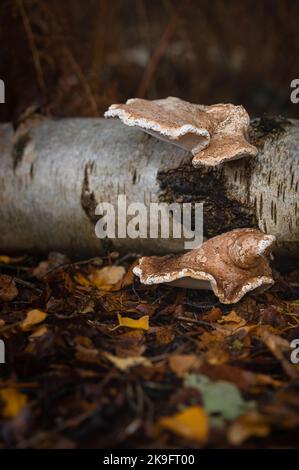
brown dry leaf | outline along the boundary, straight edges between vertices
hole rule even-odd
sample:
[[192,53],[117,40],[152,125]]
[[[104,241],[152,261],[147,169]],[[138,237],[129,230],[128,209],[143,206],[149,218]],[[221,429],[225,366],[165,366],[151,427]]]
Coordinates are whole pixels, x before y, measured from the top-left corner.
[[159,419],[158,425],[160,428],[168,430],[186,439],[203,443],[207,441],[209,432],[209,420],[208,416],[203,408],[199,406],[192,406],[171,416],[166,416]]
[[135,279],[135,276],[133,272],[133,268],[138,264],[138,260],[136,260],[128,269],[124,276],[123,277],[118,283],[117,286],[119,289],[123,289],[133,284]]
[[134,319],[127,317],[122,317],[122,315],[118,314],[118,320],[119,324],[118,326],[126,327],[136,329],[148,330],[149,328],[149,316],[144,316],[138,319]]
[[93,345],[92,341],[89,337],[78,335],[76,337],[75,335],[74,341],[76,344],[77,345],[82,346],[86,348],[91,348]]
[[155,333],[156,337],[156,343],[159,345],[165,345],[170,343],[174,340],[175,336],[175,335],[171,326],[161,326],[157,327],[151,327],[150,332],[151,333]]
[[42,336],[48,332],[49,331],[47,327],[48,326],[43,325],[38,327],[34,330],[34,331],[29,337],[30,339],[34,339]]
[[206,321],[210,322],[214,322],[221,318],[222,314],[222,312],[220,308],[218,307],[213,307],[207,314],[203,315],[203,320]]
[[99,364],[100,360],[100,358],[98,349],[81,346],[82,345],[78,344],[77,343],[75,356],[77,361],[93,364]]
[[112,290],[118,282],[122,280],[125,274],[125,268],[121,266],[106,266],[106,267],[93,271],[89,277],[91,281],[98,289],[106,291]]
[[224,331],[220,330],[214,330],[210,332],[207,331],[203,333],[200,337],[200,343],[201,347],[206,348],[210,348],[213,343],[219,343],[223,344],[227,335]]
[[144,331],[140,329],[136,330],[132,329],[122,334],[117,336],[117,345],[115,350],[116,356],[121,357],[136,356],[140,356],[146,351]]
[[233,310],[227,315],[223,315],[218,321],[219,324],[225,323],[225,326],[230,328],[232,329],[236,329],[242,327],[246,325],[246,320],[239,316],[235,310]]
[[291,364],[288,359],[284,356],[284,351],[290,355],[290,347],[289,342],[285,339],[272,332],[274,331],[273,327],[265,326],[259,326],[255,333],[268,348],[276,359],[280,362],[283,368],[287,375],[293,379],[298,379],[299,375],[299,370],[298,366]]
[[0,390],[0,399],[3,403],[3,408],[1,413],[4,418],[12,418],[18,415],[26,404],[27,402],[27,396],[21,393],[17,389],[11,388],[5,388]]
[[117,336],[117,340],[119,345],[120,343],[123,348],[128,348],[136,346],[143,344],[145,339],[144,336],[144,331],[140,330],[129,330],[122,334]]
[[227,349],[225,345],[216,345],[212,347],[208,349],[208,350],[205,354],[205,360],[211,365],[222,365],[230,361],[230,356]]
[[74,281],[75,279],[76,283],[83,287],[92,287],[92,282],[82,274],[79,272],[74,276]]
[[142,304],[137,305],[136,308],[137,311],[145,315],[149,315],[150,316],[154,315],[157,310],[159,306],[156,304],[140,303]]
[[18,294],[18,290],[15,283],[14,279],[10,276],[6,275],[2,274],[4,275],[0,275],[0,301],[10,301],[14,299]]
[[145,357],[141,356],[138,356],[122,358],[115,356],[105,351],[104,356],[120,370],[125,371],[133,367],[142,365],[143,366],[147,367],[151,367],[152,365],[151,361]]
[[170,368],[179,378],[183,378],[187,373],[191,371],[195,371],[201,364],[201,360],[197,355],[193,354],[172,354],[168,360]]
[[274,379],[270,376],[258,373],[258,374],[251,371],[242,369],[239,367],[233,366],[229,364],[214,365],[204,362],[200,368],[201,373],[208,376],[212,381],[217,381],[221,380],[230,382],[235,384],[238,389],[242,390],[246,390],[251,389],[258,386],[271,386],[275,388],[283,386],[284,382]]
[[46,313],[42,311],[37,309],[35,309],[28,311],[26,317],[23,321],[20,326],[23,331],[27,331],[29,330],[35,325],[44,321],[47,316],[47,314]]
[[253,437],[258,437],[262,438],[268,436],[271,429],[267,419],[256,411],[252,411],[242,416],[235,421],[230,427],[227,435],[229,443],[236,446],[242,445],[248,438]]

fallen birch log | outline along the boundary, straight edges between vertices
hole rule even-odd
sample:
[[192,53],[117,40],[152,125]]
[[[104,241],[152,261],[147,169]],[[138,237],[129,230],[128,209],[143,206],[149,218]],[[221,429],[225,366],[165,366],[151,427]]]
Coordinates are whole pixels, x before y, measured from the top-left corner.
[[46,252],[56,250],[80,257],[96,256],[107,248],[122,252],[159,253],[179,251],[183,249],[184,239],[116,238],[107,242],[96,237],[95,225],[100,216],[95,216],[95,207],[101,202],[115,203],[119,194],[126,194],[128,202],[142,202],[148,206],[151,201],[189,203],[204,202],[204,236],[208,238],[236,228],[247,227],[256,227],[277,237],[276,255],[299,257],[299,121],[260,119],[253,121],[250,128],[250,141],[259,148],[258,157],[229,162],[220,166],[195,168],[191,165],[192,155],[183,150],[115,121],[100,119],[50,119],[37,117],[18,127],[16,132],[11,124],[0,125],[0,249],[2,253],[19,252]]

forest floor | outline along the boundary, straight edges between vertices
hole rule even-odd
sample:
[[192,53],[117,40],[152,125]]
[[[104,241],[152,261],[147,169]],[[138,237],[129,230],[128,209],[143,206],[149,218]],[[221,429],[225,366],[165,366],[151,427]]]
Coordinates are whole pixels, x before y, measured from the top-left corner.
[[1,364],[0,393],[0,448],[167,448],[236,447],[257,448],[298,446],[299,411],[299,379],[298,352],[291,347],[292,340],[299,338],[299,272],[293,272],[283,276],[275,272],[276,282],[272,289],[260,295],[248,295],[236,305],[221,305],[213,294],[207,291],[193,291],[166,286],[144,286],[133,276],[130,255],[121,258],[116,252],[106,257],[73,263],[62,255],[53,252],[46,261],[27,256],[15,258],[0,255],[0,336],[5,347],[5,364]]

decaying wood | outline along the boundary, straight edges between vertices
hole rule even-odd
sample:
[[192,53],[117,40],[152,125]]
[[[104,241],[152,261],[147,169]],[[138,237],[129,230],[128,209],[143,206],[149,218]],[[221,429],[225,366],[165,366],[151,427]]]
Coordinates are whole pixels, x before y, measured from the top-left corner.
[[[0,218],[0,247],[2,252],[47,252],[51,250],[58,250],[82,257],[97,255],[107,247],[107,242],[97,238],[95,234],[95,224],[98,218],[95,214],[95,207],[100,202],[116,202],[117,194],[126,194],[129,203],[157,201],[172,202],[204,202],[204,236],[209,237],[240,227],[258,227],[267,233],[275,235],[278,240],[276,254],[299,256],[299,121],[259,119],[252,122],[250,130],[251,142],[260,150],[256,158],[234,161],[215,168],[200,167],[196,169],[191,165],[192,156],[185,151],[118,122],[100,119],[56,119],[36,118],[21,125],[15,131],[11,124],[0,125],[0,187],[1,195]],[[122,238],[108,241],[109,248],[123,252],[159,253],[182,250],[184,240],[146,239],[136,239]]]

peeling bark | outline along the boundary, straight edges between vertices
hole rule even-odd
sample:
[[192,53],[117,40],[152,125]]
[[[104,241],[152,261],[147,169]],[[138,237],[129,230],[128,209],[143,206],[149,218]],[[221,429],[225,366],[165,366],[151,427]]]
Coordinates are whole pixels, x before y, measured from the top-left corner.
[[[275,119],[258,119],[252,122],[250,130],[251,142],[260,149],[256,158],[230,162],[214,168],[201,167],[196,169],[191,165],[192,155],[179,148],[158,140],[138,130],[124,126],[119,122],[100,119],[56,119],[36,118],[23,124],[15,131],[10,124],[0,125],[0,187],[1,195],[0,218],[0,247],[2,252],[47,252],[51,250],[63,251],[79,257],[96,255],[105,249],[107,243],[96,238],[94,227],[99,217],[95,215],[95,208],[99,202],[116,202],[118,194],[127,194],[128,203],[157,201],[180,202],[204,202],[204,236],[210,237],[235,228],[248,227],[258,227],[268,233],[276,235],[278,239],[276,254],[299,256],[299,122]],[[112,239],[110,247],[121,252],[162,253],[182,250],[184,240],[146,239],[130,239]]]

